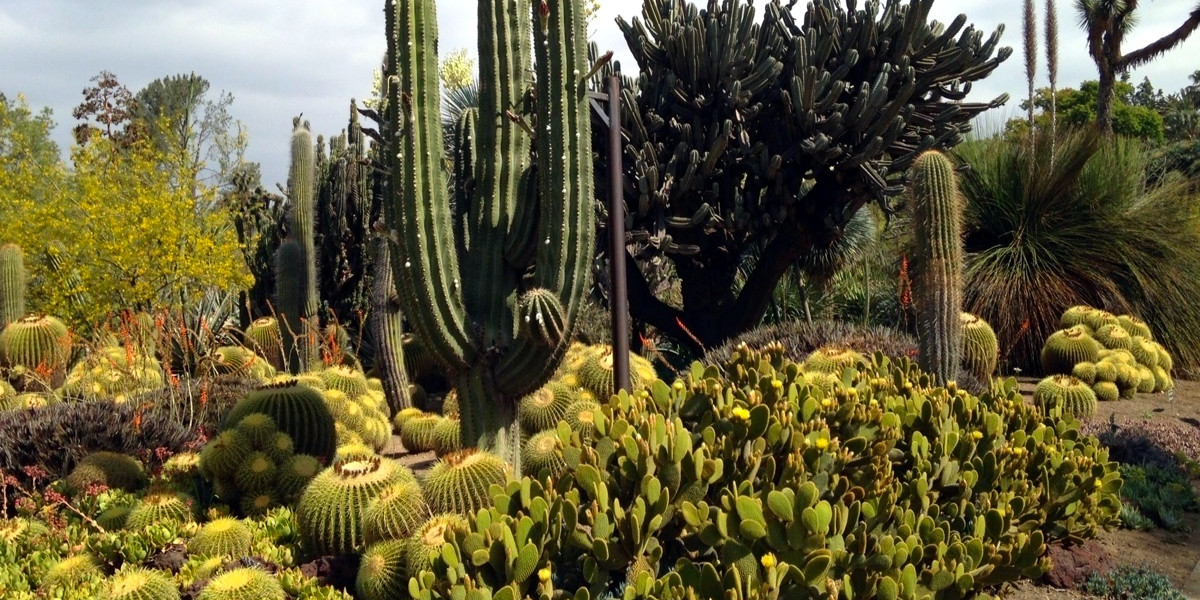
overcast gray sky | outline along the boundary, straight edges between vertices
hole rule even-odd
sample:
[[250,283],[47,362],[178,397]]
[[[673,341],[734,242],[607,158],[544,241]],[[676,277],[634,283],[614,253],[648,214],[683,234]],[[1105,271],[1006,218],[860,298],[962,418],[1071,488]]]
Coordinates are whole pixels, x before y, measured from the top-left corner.
[[[100,70],[110,70],[134,92],[158,77],[193,71],[211,81],[213,90],[227,90],[235,96],[231,113],[249,129],[248,159],[262,163],[266,186],[286,180],[288,140],[293,116],[303,112],[317,133],[334,134],[346,125],[349,98],[365,98],[384,48],[382,1],[351,0],[0,0],[0,91],[11,97],[22,92],[33,107],[51,106],[58,124],[56,138],[65,149],[70,141],[71,111],[81,100],[81,91]],[[1025,85],[1020,51],[1020,3],[1015,0],[937,0],[933,15],[946,23],[960,12],[989,34],[1001,22],[1008,24],[1002,42],[1019,50],[971,95],[983,99],[1008,91],[1014,98],[993,117],[996,124],[1015,113]],[[1096,75],[1078,28],[1072,0],[1059,0],[1060,44],[1060,87],[1073,86]],[[1200,68],[1200,33],[1158,61],[1132,74],[1135,82],[1146,76],[1166,92],[1173,92],[1189,83],[1188,75]],[[1125,47],[1134,49],[1174,29],[1194,6],[1194,0],[1160,0],[1142,5],[1137,26]],[[441,49],[475,46],[475,2],[445,0],[440,3]],[[641,0],[603,0],[593,37],[603,49],[614,49],[628,71],[633,66],[613,19],[619,14],[627,19],[640,13]],[[1046,85],[1043,59],[1039,80],[1039,85]]]

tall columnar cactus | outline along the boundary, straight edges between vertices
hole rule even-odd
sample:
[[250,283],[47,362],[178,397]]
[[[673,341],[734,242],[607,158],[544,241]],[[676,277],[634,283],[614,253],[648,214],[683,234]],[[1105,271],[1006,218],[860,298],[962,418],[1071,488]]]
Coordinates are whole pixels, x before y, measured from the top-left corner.
[[374,261],[375,268],[371,296],[372,307],[371,316],[375,349],[375,364],[380,376],[388,404],[394,414],[414,405],[408,391],[409,378],[404,367],[403,323],[392,273],[389,243],[385,237],[379,235],[375,241],[377,250]]
[[[290,237],[299,247],[298,262],[294,247],[287,250],[288,265],[283,265],[286,243],[280,247],[276,275],[280,309],[287,322],[284,329],[289,329],[296,336],[294,349],[285,343],[285,349],[299,353],[300,368],[310,368],[319,358],[317,344],[320,338],[318,315],[319,304],[316,279],[316,255],[314,237],[314,165],[316,160],[313,138],[307,122],[301,123],[298,117],[294,123],[291,145],[291,163],[289,171],[289,198],[291,206]],[[279,281],[281,275],[290,281]],[[284,268],[297,270],[288,272]],[[289,336],[284,333],[286,343]]]
[[915,233],[914,256],[914,302],[918,315],[919,364],[922,368],[944,382],[954,379],[960,362],[962,347],[962,327],[961,323],[963,272],[962,225],[962,201],[952,163],[938,151],[928,151],[916,159],[911,169],[911,194]]
[[276,306],[279,316],[279,325],[283,351],[282,362],[285,370],[295,374],[303,369],[303,357],[304,338],[308,332],[306,328],[307,320],[303,318],[304,256],[301,244],[296,239],[288,239],[281,244],[275,255]]
[[[585,18],[578,3],[566,0],[479,0],[480,96],[471,194],[463,229],[468,242],[460,265],[450,206],[450,194],[442,166],[443,134],[440,119],[436,16],[433,0],[390,0],[385,4],[388,38],[387,120],[398,130],[388,133],[393,181],[385,210],[396,241],[393,268],[403,310],[432,355],[450,375],[460,396],[463,445],[495,448],[520,471],[521,438],[516,413],[516,401],[548,380],[567,346],[586,289],[594,237],[593,184],[589,107],[583,75],[587,73]],[[518,325],[536,322],[564,323],[553,338],[530,334],[547,330]],[[536,66],[530,81],[530,39],[536,49]]]
[[10,323],[25,316],[25,305],[26,275],[21,247],[15,244],[6,244],[0,247],[0,330]]

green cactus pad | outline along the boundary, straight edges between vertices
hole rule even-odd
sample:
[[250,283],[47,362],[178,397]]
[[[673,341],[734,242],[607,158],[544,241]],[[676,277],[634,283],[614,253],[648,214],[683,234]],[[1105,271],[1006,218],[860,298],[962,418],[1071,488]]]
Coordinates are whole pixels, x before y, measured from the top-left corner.
[[963,312],[960,316],[963,338],[962,363],[966,370],[982,379],[989,379],[997,367],[999,349],[996,334],[990,325],[985,321],[974,315]]
[[419,526],[413,535],[406,540],[404,552],[406,565],[406,573],[411,576],[430,568],[433,557],[439,553],[450,530],[468,527],[468,522],[464,517],[458,514],[440,514],[432,517]]
[[244,521],[231,517],[222,517],[204,524],[187,544],[188,554],[203,557],[226,555],[235,559],[240,558],[249,554],[254,537],[252,530]]
[[404,421],[400,427],[400,434],[401,442],[406,449],[411,452],[425,452],[433,449],[434,435],[437,424],[444,417],[434,414],[425,414],[421,416],[412,417]]
[[518,416],[521,425],[522,431],[530,434],[555,428],[559,422],[565,417],[567,410],[578,397],[577,393],[566,385],[560,382],[551,382],[521,399],[518,405]]
[[1041,364],[1044,372],[1048,374],[1061,374],[1070,373],[1076,364],[1083,362],[1097,362],[1101,345],[1081,328],[1076,326],[1068,329],[1056,331],[1046,340],[1041,353]]
[[1084,382],[1092,385],[1097,379],[1097,364],[1085,361],[1075,365],[1072,370],[1071,375]]
[[402,539],[412,534],[414,530],[428,519],[431,515],[424,493],[420,485],[414,481],[405,480],[394,483],[383,489],[376,498],[369,503],[363,516],[363,530],[364,542],[369,545],[382,541]]
[[210,479],[232,479],[235,474],[252,450],[248,441],[240,431],[235,429],[222,432],[210,440],[203,448],[200,455],[200,472]]
[[103,600],[177,600],[181,597],[177,587],[170,577],[158,571],[141,567],[131,568],[127,567],[114,574],[108,582]]
[[1099,381],[1091,385],[1098,401],[1109,402],[1119,400],[1119,389],[1115,383],[1108,381]]
[[66,325],[54,316],[33,315],[21,318],[11,323],[0,332],[0,364],[11,369],[24,368],[26,382],[19,386],[25,389],[51,389],[58,386],[64,376],[71,349],[71,336]]
[[596,415],[600,413],[601,407],[599,403],[583,399],[579,399],[567,408],[564,419],[573,431],[577,432],[585,440],[590,439],[594,432]]
[[263,386],[251,392],[230,411],[225,420],[226,424],[237,423],[246,415],[258,412],[268,414],[275,421],[277,428],[292,437],[297,452],[328,459],[333,456],[336,445],[333,418],[325,404],[320,392],[300,383],[296,379]]
[[1131,350],[1133,345],[1133,339],[1119,324],[1111,323],[1100,328],[1095,331],[1094,338],[1106,348],[1116,350]]
[[168,521],[182,522],[190,522],[192,518],[192,511],[189,505],[191,500],[188,496],[171,491],[164,491],[149,492],[137,503],[128,516],[125,526],[126,530],[139,531],[151,525],[158,524]]
[[1097,406],[1097,398],[1091,387],[1074,377],[1067,375],[1052,375],[1041,380],[1034,389],[1034,402],[1046,409],[1056,405],[1061,406],[1064,412],[1080,418],[1095,414]]
[[65,479],[71,489],[77,492],[85,491],[92,483],[102,484],[110,488],[119,489],[130,492],[138,490],[146,484],[147,478],[140,462],[132,456],[115,452],[99,451],[85,456]]
[[239,506],[241,513],[247,517],[258,517],[281,505],[280,499],[273,490],[262,490],[260,491],[252,492],[242,496]]
[[1149,340],[1153,340],[1153,336],[1150,328],[1148,324],[1137,316],[1125,314],[1117,316],[1117,323],[1132,337],[1140,337]]
[[521,331],[539,344],[550,347],[557,347],[565,338],[567,329],[562,305],[554,292],[541,288],[535,288],[524,293],[519,300],[518,306]]
[[407,597],[409,576],[405,570],[406,564],[405,555],[409,541],[405,539],[390,539],[373,544],[363,553],[355,584],[357,596],[363,600],[388,600]]
[[859,353],[847,348],[832,346],[828,346],[817,349],[808,356],[802,366],[806,370],[833,374],[840,378],[846,368],[854,368],[864,363],[865,358]]
[[288,502],[297,497],[321,469],[320,462],[313,456],[302,454],[296,454],[281,464],[276,483],[276,488],[281,498]]
[[366,459],[339,460],[317,475],[308,485],[297,504],[296,517],[303,543],[310,552],[316,555],[349,554],[361,551],[363,546],[362,522],[368,503],[391,484],[401,481],[416,481],[411,472],[393,460],[374,456]]
[[545,469],[550,477],[558,477],[566,470],[567,464],[563,455],[563,447],[556,431],[552,430],[546,430],[535,434],[529,438],[523,446],[522,461],[523,474],[537,478]]
[[423,487],[430,510],[434,513],[455,513],[470,515],[492,503],[489,489],[492,484],[505,485],[511,474],[510,465],[497,455],[476,449],[468,449],[448,454],[440,459],[423,478]]
[[454,417],[444,417],[439,419],[434,428],[433,435],[433,450],[437,456],[442,456],[462,449],[461,430],[461,424],[458,418]]
[[275,422],[269,415],[262,413],[252,413],[243,417],[234,428],[243,435],[253,450],[266,450],[278,431]]
[[209,581],[199,593],[196,600],[286,600],[287,596],[278,580],[273,576],[265,571],[254,568],[237,568],[216,576]]
[[252,493],[267,490],[274,484],[277,473],[277,465],[266,453],[256,451],[248,455],[236,472],[234,479],[239,489],[246,493]]
[[42,589],[47,589],[55,587],[73,587],[95,578],[100,578],[102,574],[95,559],[89,554],[81,553],[61,559],[47,570],[42,580]]
[[342,391],[347,397],[352,398],[364,395],[369,391],[365,375],[354,368],[340,365],[324,369],[318,373],[328,389]]

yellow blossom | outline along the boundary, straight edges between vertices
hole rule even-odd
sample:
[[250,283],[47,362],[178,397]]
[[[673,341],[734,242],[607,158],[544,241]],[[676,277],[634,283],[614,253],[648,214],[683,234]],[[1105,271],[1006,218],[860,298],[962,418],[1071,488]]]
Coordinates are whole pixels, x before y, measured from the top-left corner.
[[817,439],[815,443],[816,447],[820,450],[824,450],[828,448],[830,443],[828,439],[822,437]]
[[551,578],[551,571],[548,567],[544,567],[539,569],[537,574],[540,582],[544,583],[549,582]]
[[744,421],[749,419],[750,413],[746,408],[741,407],[737,407],[732,410],[732,416],[737,419]]
[[[782,381],[778,379],[773,379],[771,382],[772,387],[777,390],[782,389],[783,385]],[[765,561],[765,556],[764,559]]]
[[767,553],[761,557],[761,563],[764,568],[770,569],[776,566],[777,562],[775,555],[771,553]]
[[684,385],[682,381],[678,380],[674,382],[672,386],[675,391],[679,392],[683,391],[685,386]]
[[971,433],[971,437],[976,440],[980,440],[983,436],[982,432],[978,431],[972,431]]

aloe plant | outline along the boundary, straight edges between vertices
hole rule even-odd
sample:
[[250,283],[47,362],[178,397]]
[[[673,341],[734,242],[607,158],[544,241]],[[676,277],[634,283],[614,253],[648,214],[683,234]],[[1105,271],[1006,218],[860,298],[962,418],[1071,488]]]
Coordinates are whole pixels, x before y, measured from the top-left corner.
[[[494,448],[519,470],[521,441],[516,412],[517,401],[549,379],[565,350],[587,287],[594,238],[593,183],[589,108],[585,83],[587,50],[584,13],[578,3],[564,0],[480,0],[478,7],[480,72],[479,109],[474,142],[475,160],[472,177],[456,180],[456,186],[472,186],[461,240],[456,239],[446,175],[443,169],[443,133],[440,110],[435,3],[431,0],[388,0],[385,4],[388,37],[386,121],[396,130],[388,132],[392,177],[391,193],[384,208],[394,244],[393,268],[404,314],[437,362],[448,372],[461,399],[463,445]],[[565,324],[563,328],[539,327],[549,322]]]

